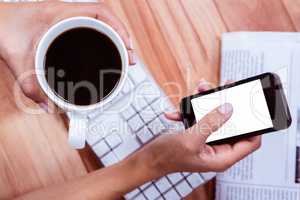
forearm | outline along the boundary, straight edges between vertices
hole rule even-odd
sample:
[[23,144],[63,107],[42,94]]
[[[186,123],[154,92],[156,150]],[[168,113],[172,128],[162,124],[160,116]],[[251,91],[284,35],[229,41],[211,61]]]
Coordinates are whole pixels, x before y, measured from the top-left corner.
[[91,200],[95,199],[114,199],[112,200],[118,199],[125,194],[131,191],[135,188],[139,186],[148,181],[158,178],[160,175],[153,169],[156,169],[147,164],[146,157],[136,154],[130,158],[113,166],[96,171],[87,175],[87,176],[73,180],[67,183],[50,187],[40,190],[29,193],[17,198],[23,200],[36,200],[45,199],[43,200],[51,199],[80,200],[87,199]]

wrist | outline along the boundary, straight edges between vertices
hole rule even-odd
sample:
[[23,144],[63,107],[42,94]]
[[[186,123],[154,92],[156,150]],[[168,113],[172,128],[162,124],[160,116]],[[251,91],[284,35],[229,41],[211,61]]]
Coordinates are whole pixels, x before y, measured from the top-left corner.
[[[92,194],[89,199],[99,199],[99,197],[106,199],[118,199],[126,194],[130,192],[147,182],[157,179],[159,175],[149,163],[146,159],[147,159],[143,153],[137,153],[132,156],[116,164],[111,166],[94,172],[88,175],[84,180],[85,184],[85,188],[82,190]],[[101,188],[101,190],[98,189]]]
[[150,181],[157,178],[161,175],[161,173],[159,169],[155,163],[151,158],[151,157],[148,153],[144,152],[139,152],[131,158],[129,159],[130,165],[132,169],[135,169],[136,176],[139,177],[141,182],[145,182]]
[[145,182],[153,180],[163,176],[167,174],[166,170],[163,170],[166,168],[160,163],[162,163],[160,158],[162,158],[154,152],[153,152],[151,148],[149,148],[145,147],[128,159],[128,163],[129,161],[132,169],[136,169],[136,175],[137,177],[141,177],[142,181]]
[[[146,183],[153,180],[157,179],[162,176],[156,165],[153,165],[147,153],[141,152],[137,152],[137,153],[126,159],[114,165],[103,170],[103,169],[98,172],[101,174],[105,171],[112,171],[108,174],[114,175],[106,178],[106,183],[107,185],[103,188],[107,187],[104,191],[109,191],[110,195],[105,199],[118,199],[123,196]],[[103,196],[99,194],[95,197]],[[98,188],[100,184],[96,184]],[[88,187],[91,188],[93,187]]]

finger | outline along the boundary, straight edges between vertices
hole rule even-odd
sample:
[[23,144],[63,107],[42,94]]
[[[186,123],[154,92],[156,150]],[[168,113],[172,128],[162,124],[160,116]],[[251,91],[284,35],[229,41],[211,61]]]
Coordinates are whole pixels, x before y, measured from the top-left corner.
[[42,90],[39,85],[37,79],[35,75],[33,75],[25,79],[18,81],[25,95],[37,103],[41,104],[45,104],[43,106],[44,108],[47,104],[47,97]]
[[[195,91],[194,93],[197,93],[205,91],[211,89],[211,84],[204,79],[201,79],[199,82],[198,86]],[[182,121],[182,115],[177,111],[178,112],[169,113],[165,113],[165,117],[170,120],[177,121]]]
[[232,145],[230,144],[222,144],[218,145],[213,145],[212,147],[214,150],[215,154],[217,154],[227,152],[232,150]]
[[35,76],[31,76],[31,78],[26,79],[19,82],[23,91],[25,95],[33,100],[38,103],[46,103],[47,99],[46,95],[44,94],[39,86]]
[[[26,96],[34,101],[39,104],[42,103],[47,104],[48,99],[40,87],[38,83],[35,71],[33,65],[34,67],[32,60],[28,60],[24,59],[22,59],[26,61],[22,63],[17,60],[13,60],[9,65],[11,65],[9,67],[18,83],[20,87],[25,95]],[[19,65],[20,62],[23,65]]]
[[[71,17],[81,16],[85,16],[94,18],[104,22],[111,26],[120,36],[124,43],[128,51],[129,63],[129,64],[133,65],[136,64],[136,57],[133,51],[134,50],[133,43],[132,39],[130,37],[128,32],[124,25],[113,13],[104,3],[98,2],[100,3],[75,3],[77,4],[62,3],[60,8],[62,12],[57,12],[62,14],[56,17],[54,23],[63,19]],[[66,12],[66,8],[67,10],[69,12]]]
[[175,121],[182,121],[182,117],[180,113],[180,112],[176,111],[178,112],[169,113],[166,113],[164,114],[167,119]]
[[232,80],[228,80],[224,83],[226,84],[230,84],[235,82]]
[[232,158],[237,159],[235,160],[240,160],[249,154],[257,150],[261,145],[261,136],[256,136],[254,137],[242,140],[234,144],[232,148],[233,148]]
[[134,65],[137,64],[137,56],[134,50],[128,50],[128,54],[129,62],[130,65]]
[[106,8],[104,10],[99,13],[98,9],[97,11],[97,15],[96,19],[103,21],[110,25],[120,36],[124,42],[125,45],[128,51],[129,64],[131,65],[135,65],[137,62],[136,55],[134,51],[133,52],[134,49],[133,40],[131,39],[129,34],[126,28],[122,22],[120,21],[118,17],[117,18],[110,9],[110,8],[105,5],[106,4],[101,4]]
[[133,44],[133,42],[129,35],[129,34],[125,26],[120,20],[113,12],[112,10],[103,3],[99,3],[101,4],[101,8],[97,7],[95,9],[96,14],[97,12],[96,19],[101,20],[102,20],[112,26],[119,34],[123,40],[127,49],[129,50],[133,50],[134,49]]
[[214,166],[221,166],[220,170],[223,171],[223,170],[228,168],[237,162],[241,160],[258,149],[260,147],[261,143],[261,137],[259,136],[255,136],[257,137],[254,137],[242,140],[236,143],[232,146],[230,147],[227,145],[214,146],[215,153],[215,157],[210,159],[210,163]]
[[201,79],[199,82],[197,87],[194,93],[199,93],[212,89],[212,85],[204,79]]
[[221,127],[231,116],[233,112],[233,108],[231,104],[227,103],[225,103],[212,111],[205,116],[195,125],[186,131],[189,133],[194,137],[196,134],[199,138],[201,142],[205,142],[210,135]]

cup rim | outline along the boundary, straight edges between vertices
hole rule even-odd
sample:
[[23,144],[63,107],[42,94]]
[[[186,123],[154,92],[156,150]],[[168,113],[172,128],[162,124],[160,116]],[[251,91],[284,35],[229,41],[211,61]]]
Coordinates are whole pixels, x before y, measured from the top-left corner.
[[[74,17],[66,19],[59,22],[50,28],[43,36],[38,44],[35,56],[35,68],[36,74],[39,84],[48,97],[57,105],[62,109],[66,111],[83,112],[87,112],[104,106],[110,102],[120,93],[122,88],[124,85],[128,71],[129,61],[127,50],[123,40],[120,36],[112,27],[107,24],[103,22],[90,17]],[[121,57],[122,63],[122,73],[119,81],[111,93],[102,100],[94,104],[89,105],[85,106],[72,104],[66,101],[56,94],[48,84],[45,74],[45,59],[48,49],[54,40],[63,33],[74,28],[90,28],[100,32],[110,38],[118,50]]]

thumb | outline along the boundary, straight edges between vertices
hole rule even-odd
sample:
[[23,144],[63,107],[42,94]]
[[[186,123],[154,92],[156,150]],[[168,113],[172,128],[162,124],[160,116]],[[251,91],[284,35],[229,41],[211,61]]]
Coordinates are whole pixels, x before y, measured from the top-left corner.
[[36,74],[34,69],[30,69],[32,70],[21,71],[23,70],[16,70],[15,73],[14,73],[21,88],[24,93],[27,97],[31,99],[37,103],[41,104],[42,103],[47,104],[47,97],[42,90],[39,85],[37,79]]
[[[194,141],[200,141],[205,143],[207,139],[212,133],[216,131],[224,124],[229,120],[232,115],[233,111],[233,108],[231,104],[227,103],[224,104],[216,108],[202,118],[199,122],[189,129],[187,131],[194,139]],[[194,138],[196,137],[197,139]]]

